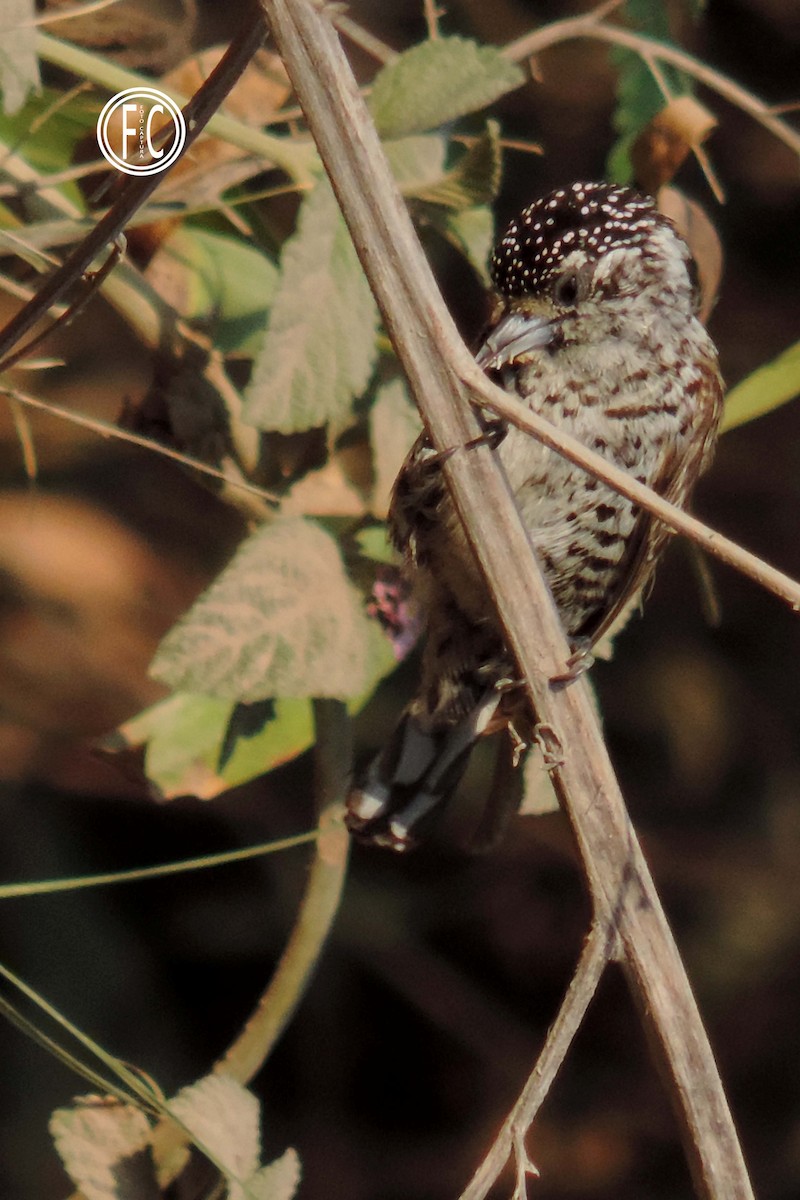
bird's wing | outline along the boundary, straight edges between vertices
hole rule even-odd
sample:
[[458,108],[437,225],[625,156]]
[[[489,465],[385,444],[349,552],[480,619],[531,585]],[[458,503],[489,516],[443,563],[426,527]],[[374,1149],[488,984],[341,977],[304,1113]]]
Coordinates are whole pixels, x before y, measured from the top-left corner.
[[[675,451],[667,458],[652,488],[667,501],[681,506],[699,476],[710,464],[723,404],[723,387],[716,365],[709,360],[708,369],[702,372],[703,385],[697,395],[695,425],[686,452],[679,456]],[[629,541],[619,575],[619,583],[606,606],[579,632],[594,643],[608,631],[631,600],[641,592],[651,577],[658,557],[671,532],[663,523],[649,513],[642,511]]]
[[423,534],[437,524],[446,487],[441,473],[439,456],[433,448],[427,433],[423,432],[417,438],[407,456],[399,473],[392,492],[388,520],[389,532],[393,546],[407,558],[416,563],[418,534]]

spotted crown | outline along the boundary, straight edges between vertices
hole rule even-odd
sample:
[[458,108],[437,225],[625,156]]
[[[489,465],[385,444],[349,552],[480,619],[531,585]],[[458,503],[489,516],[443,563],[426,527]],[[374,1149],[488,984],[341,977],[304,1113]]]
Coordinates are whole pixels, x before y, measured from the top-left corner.
[[554,191],[533,203],[512,221],[494,250],[491,261],[491,274],[496,289],[505,296],[512,297],[540,291],[560,272],[565,257],[573,251],[582,251],[588,258],[597,259],[609,249],[642,246],[658,227],[671,224],[658,211],[652,198],[625,186],[596,183],[576,183],[569,187]]

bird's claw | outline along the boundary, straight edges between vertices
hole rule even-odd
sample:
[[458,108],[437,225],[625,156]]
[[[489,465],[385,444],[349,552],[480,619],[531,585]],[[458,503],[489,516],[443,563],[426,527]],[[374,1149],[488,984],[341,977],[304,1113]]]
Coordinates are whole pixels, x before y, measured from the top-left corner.
[[595,660],[591,652],[592,642],[587,638],[577,638],[572,644],[572,652],[567,659],[564,671],[551,677],[549,682],[553,686],[565,686],[584,675],[592,666]]

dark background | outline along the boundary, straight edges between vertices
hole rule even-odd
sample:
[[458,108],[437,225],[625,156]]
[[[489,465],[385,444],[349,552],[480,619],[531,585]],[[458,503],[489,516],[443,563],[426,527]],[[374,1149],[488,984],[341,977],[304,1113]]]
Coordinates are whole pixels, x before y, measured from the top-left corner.
[[[303,1196],[356,1200],[431,1200],[458,1195],[526,1078],[574,966],[589,915],[565,823],[557,816],[520,819],[490,857],[467,858],[445,840],[405,860],[357,848],[339,920],[302,1009],[259,1080],[267,1157],[295,1145],[304,1164]],[[795,1200],[800,1192],[800,773],[797,671],[800,623],[779,601],[724,567],[711,566],[723,611],[718,629],[706,625],[686,547],[674,545],[662,565],[644,620],[632,622],[611,661],[593,671],[614,759],[706,1019],[761,1200]],[[167,1093],[202,1074],[244,1021],[284,943],[305,878],[305,850],[164,882],[5,902],[0,913],[0,958],[105,1046],[155,1076]],[[312,820],[308,755],[257,784],[208,804],[189,798],[161,806],[123,784],[75,742],[148,701],[147,685],[135,680],[124,694],[103,688],[119,668],[95,666],[85,685],[80,716],[47,695],[46,722],[32,697],[28,725],[11,714],[2,734],[6,777],[0,809],[0,874],[7,879],[31,879],[117,869],[221,850],[308,828]],[[529,1188],[541,1200],[668,1200],[691,1193],[670,1107],[651,1062],[622,977],[611,969],[528,1143],[543,1177]],[[730,385],[798,339],[800,237],[797,162],[765,131],[711,93],[699,93],[721,122],[708,147],[728,197],[718,207],[696,168],[688,164],[677,183],[707,207],[724,241],[727,269],[711,326]],[[201,490],[154,457],[66,439],[45,422],[35,428],[43,451],[43,492],[78,496],[148,546],[164,624],[227,552],[240,526]],[[612,134],[613,78],[605,46],[581,41],[547,53],[540,62],[543,80],[509,96],[498,108],[505,135],[542,142],[544,157],[508,153],[498,220],[549,188],[580,178],[601,178]],[[800,407],[794,404],[725,436],[694,503],[697,514],[795,577],[800,576]],[[88,1088],[14,1029],[0,1026],[0,1196],[23,1200],[69,1192],[45,1128],[50,1111]],[[796,5],[756,1],[712,4],[690,43],[699,56],[774,104],[797,99],[800,11]],[[577,5],[451,1],[443,27],[502,43],[539,23],[577,12]],[[106,353],[128,393],[139,387],[135,355],[108,317],[109,350],[93,310],[72,331],[95,368],[83,398],[101,412],[107,399]],[[364,0],[349,12],[399,49],[425,36],[420,3]],[[410,663],[358,721],[360,754],[377,745],[414,682]],[[481,306],[447,255],[436,262],[465,332],[475,330]],[[230,36],[236,5],[202,7],[200,44]],[[9,496],[22,480],[16,441],[4,428],[3,459]],[[480,798],[480,778],[448,825],[456,841]],[[14,631],[0,622],[0,646]]]

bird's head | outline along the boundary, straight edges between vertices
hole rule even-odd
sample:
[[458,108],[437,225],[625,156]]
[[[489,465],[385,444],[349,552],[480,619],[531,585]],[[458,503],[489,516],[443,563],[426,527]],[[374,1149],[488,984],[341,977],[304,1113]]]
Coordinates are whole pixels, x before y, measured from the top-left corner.
[[556,353],[563,346],[592,344],[609,336],[623,336],[636,329],[643,332],[658,313],[679,324],[688,320],[696,309],[696,289],[690,252],[670,221],[658,211],[654,199],[625,186],[600,183],[577,183],[538,199],[511,222],[492,253],[491,272],[496,298],[490,331],[476,356],[479,364],[490,370],[531,361],[544,352]]

